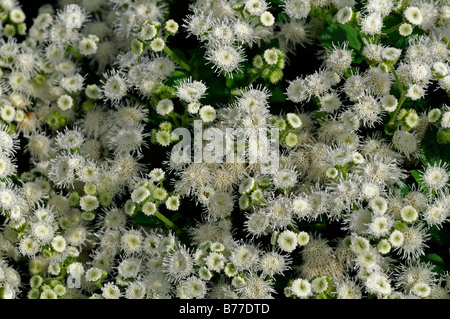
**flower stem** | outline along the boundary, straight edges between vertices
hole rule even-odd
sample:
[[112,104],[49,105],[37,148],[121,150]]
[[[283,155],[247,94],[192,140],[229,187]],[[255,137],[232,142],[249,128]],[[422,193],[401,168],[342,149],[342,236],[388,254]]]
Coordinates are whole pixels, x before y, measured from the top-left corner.
[[180,125],[177,118],[178,116],[178,114],[170,114],[171,117],[173,121],[176,126],[176,127],[180,127]]
[[171,221],[162,214],[160,212],[156,211],[155,214],[155,216],[159,218],[162,221],[170,228],[177,230],[178,228],[178,226],[177,226]]
[[191,69],[189,65],[187,64],[177,55],[169,48],[165,45],[164,47],[164,51],[172,58],[182,67],[188,72],[191,72]]
[[125,94],[128,95],[126,96],[141,104],[146,105],[146,103],[144,101],[130,93]]
[[406,99],[406,93],[400,81],[393,65],[389,63],[389,68],[390,68],[394,76],[396,82],[401,92],[401,96],[398,103],[396,110],[394,111],[385,127],[385,132],[389,134],[390,135],[392,135],[391,129],[395,126],[395,120],[399,111],[400,110],[402,105]]
[[398,30],[402,23],[401,23],[399,24],[398,24],[390,28],[383,32],[384,35],[386,35],[395,31]]
[[67,48],[70,53],[78,60],[82,60],[83,58],[83,56],[79,53],[77,51],[73,46],[69,45],[68,48]]
[[255,80],[259,78],[262,72],[262,69],[258,69],[255,73],[254,71],[253,74],[249,74],[249,79],[246,84],[246,86],[250,86]]
[[183,115],[181,118],[182,122],[181,126],[182,124],[182,127],[186,127],[186,126],[188,122],[188,110],[186,107]]

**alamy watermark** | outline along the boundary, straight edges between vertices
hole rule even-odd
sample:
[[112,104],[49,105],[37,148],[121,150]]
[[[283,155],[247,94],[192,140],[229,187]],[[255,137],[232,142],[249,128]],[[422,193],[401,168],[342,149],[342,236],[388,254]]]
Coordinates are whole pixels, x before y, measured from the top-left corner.
[[255,129],[233,128],[224,128],[210,127],[203,130],[203,121],[197,119],[194,123],[194,137],[192,138],[191,132],[186,128],[177,128],[172,132],[182,139],[171,149],[171,161],[176,164],[199,163],[238,163],[259,164],[263,173],[269,173],[278,168],[279,162],[279,130],[276,128],[261,128]]
[[66,283],[68,288],[81,288],[81,276],[79,275],[69,275],[67,278]]

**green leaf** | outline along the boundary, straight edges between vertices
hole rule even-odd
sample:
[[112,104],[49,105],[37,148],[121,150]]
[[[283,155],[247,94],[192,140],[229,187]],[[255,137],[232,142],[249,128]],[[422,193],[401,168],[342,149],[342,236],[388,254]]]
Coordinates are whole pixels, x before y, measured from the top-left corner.
[[434,226],[430,228],[428,232],[432,238],[437,244],[441,246],[445,246],[448,241],[449,241],[449,237],[447,233],[445,231],[441,230],[440,230],[435,226]]
[[284,4],[283,1],[279,0],[269,0],[267,1],[273,4],[280,5],[280,6]]
[[[226,80],[225,81],[225,86],[229,89],[231,90],[237,87],[242,83],[245,78],[245,76],[244,72],[240,73],[234,73],[232,76],[232,77],[228,75],[225,76]],[[249,69],[249,65],[248,64],[246,65],[242,65],[242,69],[246,70]]]
[[269,100],[270,103],[283,103],[286,101],[286,97],[282,90],[281,90],[279,86],[278,86],[272,90],[272,94]]
[[175,212],[172,217],[171,220],[171,221],[175,223],[177,221],[183,218],[183,215],[179,212]]
[[434,266],[434,267],[433,271],[439,274],[443,272],[446,267],[444,260],[437,254],[433,253],[425,255],[423,260],[431,262]]
[[[402,195],[405,196],[411,191],[411,189],[406,183],[406,181],[403,181],[404,185],[400,190]],[[415,178],[414,175],[413,177]]]
[[394,14],[390,14],[392,15],[388,15],[383,22],[383,26],[382,31],[385,31],[394,27],[395,26],[399,25],[403,20],[402,16]]
[[362,63],[362,60],[363,62],[365,58],[362,54],[361,55],[358,51],[356,55],[355,53],[353,56],[353,63],[358,64]]
[[450,162],[450,147],[444,147],[437,142],[437,133],[438,129],[433,126],[429,126],[425,134],[421,144],[421,149],[423,154],[423,158],[422,160],[424,164],[428,164],[432,165],[441,161],[446,162]]
[[231,78],[227,76],[226,79],[226,87],[230,89],[232,89],[234,86],[234,80]]
[[411,174],[417,183],[419,184],[426,194],[429,194],[429,189],[423,184],[422,175],[419,171],[415,170],[413,170],[412,169]]
[[[448,144],[450,141],[450,128],[441,128],[437,133],[437,143],[440,144]],[[444,145],[443,147],[445,147]]]
[[438,254],[433,253],[429,254],[428,254],[424,257],[433,263],[436,264],[445,265],[444,261]]
[[319,40],[324,47],[328,49],[333,49],[333,44],[337,45],[346,42],[348,42],[349,47],[356,50],[356,51],[360,51],[362,46],[362,42],[358,33],[354,28],[349,25],[337,24],[330,24],[318,37]]
[[278,38],[274,38],[276,39],[272,39],[269,43],[263,42],[260,47],[260,52],[264,52],[265,50],[274,48],[278,48],[280,47]]
[[289,21],[289,17],[286,13],[282,12],[278,13],[277,17],[277,21],[281,21],[284,22]]
[[222,82],[217,78],[211,78],[206,81],[206,85],[208,86],[207,96],[203,99],[204,104],[216,105],[219,104],[227,104],[229,101],[229,91],[224,87]]
[[172,48],[171,50],[179,57],[185,62],[187,62],[187,60],[184,52],[183,51],[176,48]]
[[422,183],[422,177],[420,173],[416,170],[412,170],[411,173],[412,177],[413,176],[417,183],[421,185]]
[[406,229],[407,227],[407,225],[403,222],[398,222],[394,224],[394,228],[397,230],[402,231]]
[[170,86],[174,86],[175,82],[176,82],[182,79],[187,78],[188,78],[188,76],[185,72],[176,70],[172,74],[165,82],[166,85]]
[[134,216],[133,221],[138,224],[144,227],[149,228],[158,228],[163,226],[164,224],[160,219],[155,216],[148,216],[138,213],[138,214]]

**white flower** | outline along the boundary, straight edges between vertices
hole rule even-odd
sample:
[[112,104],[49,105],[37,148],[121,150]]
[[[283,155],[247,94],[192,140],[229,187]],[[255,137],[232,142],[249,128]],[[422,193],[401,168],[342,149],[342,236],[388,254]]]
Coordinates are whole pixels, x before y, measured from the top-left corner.
[[412,33],[413,29],[410,23],[404,23],[400,25],[399,30],[399,34],[403,36],[408,36]]
[[297,246],[297,234],[291,231],[287,230],[285,230],[278,236],[277,243],[280,248],[284,251],[288,252],[292,252]]
[[262,14],[261,14],[259,19],[260,19],[261,24],[267,27],[269,27],[273,25],[275,21],[275,19],[273,15],[268,11],[266,11]]
[[421,10],[417,7],[413,6],[409,6],[404,12],[404,15],[407,20],[412,24],[416,25],[420,25],[421,24],[423,20],[423,16]]
[[133,191],[131,195],[131,199],[136,203],[140,203],[142,202],[149,197],[151,193],[150,192],[146,187],[139,187]]
[[375,12],[368,15],[361,20],[361,28],[362,32],[372,35],[380,34],[382,29],[383,23],[382,19],[379,13]]
[[415,284],[411,290],[412,293],[417,296],[423,298],[425,298],[429,296],[431,292],[431,288],[427,283],[419,282]]
[[213,63],[216,72],[220,73],[222,72],[231,77],[233,72],[239,72],[239,64],[244,61],[244,58],[242,50],[239,46],[238,48],[228,44],[211,47],[207,50],[206,58],[207,60]]
[[158,114],[163,115],[168,115],[174,108],[173,102],[169,99],[163,99],[159,101],[156,107],[156,110]]
[[302,124],[302,122],[300,118],[296,114],[292,113],[288,113],[286,116],[286,118],[290,126],[295,129],[300,127]]
[[440,123],[443,128],[450,128],[450,111],[446,111],[442,116],[441,123]]
[[388,239],[390,243],[393,247],[399,247],[403,244],[404,238],[404,236],[402,232],[398,230],[394,230],[389,237],[389,239]]
[[251,15],[258,16],[265,12],[267,8],[267,3],[263,0],[247,0],[245,3],[245,7],[244,7]]
[[127,92],[128,86],[127,82],[121,74],[117,72],[113,72],[109,75],[105,75],[106,79],[103,86],[103,94],[105,97],[113,102],[117,102],[125,96]]
[[79,41],[78,48],[79,50],[82,55],[86,56],[90,56],[96,53],[97,51],[97,44],[93,39],[89,38],[83,38]]
[[109,282],[104,285],[103,286],[101,290],[102,290],[102,296],[106,299],[119,299],[121,296],[120,288],[112,282]]
[[404,154],[407,158],[414,157],[418,155],[418,141],[416,136],[412,133],[408,131],[398,129],[394,134],[393,139],[392,137],[392,142],[395,148],[400,152]]
[[276,64],[278,61],[280,53],[278,49],[268,49],[264,51],[263,57],[267,64],[272,65]]
[[440,163],[435,163],[432,165],[428,164],[422,176],[422,180],[425,186],[429,188],[430,190],[439,191],[443,190],[447,184],[450,178],[450,175],[447,171],[447,163],[442,164]]
[[348,23],[351,19],[353,15],[353,11],[351,7],[346,6],[344,7],[339,9],[334,18],[335,18],[338,23],[344,24]]
[[297,241],[299,246],[304,246],[308,244],[309,242],[310,237],[309,234],[303,231],[302,231],[297,234]]
[[291,286],[291,290],[294,295],[300,298],[305,299],[311,296],[312,295],[312,291],[311,284],[307,280],[299,278],[293,281]]
[[90,195],[86,195],[80,198],[80,206],[83,211],[94,211],[97,207],[98,209],[99,203],[97,197]]
[[392,227],[393,223],[392,219],[386,216],[378,216],[374,218],[373,218],[372,222],[368,225],[369,231],[372,234],[377,237],[381,237],[385,235],[389,232],[391,227]]
[[65,250],[66,246],[66,240],[60,235],[56,236],[55,236],[52,241],[51,244],[54,250],[58,252],[62,252]]
[[73,104],[73,100],[71,96],[64,94],[58,98],[57,103],[58,108],[59,108],[64,111],[69,109],[72,108]]
[[143,204],[142,211],[145,215],[149,216],[153,215],[156,211],[157,208],[156,205],[152,202],[149,201]]
[[382,107],[387,111],[390,112],[394,112],[396,109],[398,104],[398,100],[392,95],[386,95],[381,98]]
[[284,2],[284,10],[289,17],[296,19],[303,19],[307,18],[311,10],[311,5],[310,1],[300,0],[287,0],[282,2]]
[[85,272],[83,264],[79,262],[73,262],[68,266],[67,270],[69,274],[75,277],[77,277],[81,276]]
[[392,288],[390,284],[389,279],[386,275],[378,273],[374,273],[369,276],[366,281],[366,286],[368,291],[375,294],[383,296],[387,296],[388,295],[392,292]]
[[178,209],[180,205],[180,200],[179,196],[175,195],[171,195],[173,196],[169,196],[166,201],[165,204],[168,210],[170,210],[174,211],[178,210]]
[[207,88],[206,85],[199,81],[194,80],[194,81],[188,80],[190,81],[180,83],[177,88],[177,92],[176,93],[178,98],[187,102],[197,102],[203,97],[206,92]]
[[216,110],[210,105],[205,105],[200,108],[199,113],[201,120],[206,123],[214,121],[216,117]]
[[399,58],[401,54],[401,50],[393,47],[385,47],[381,52],[381,57],[385,60],[389,62],[394,62]]
[[8,123],[12,122],[14,119],[16,114],[16,110],[13,106],[9,104],[6,104],[2,106],[0,110],[0,116],[2,120]]
[[13,8],[9,13],[9,17],[13,23],[19,24],[20,23],[24,22],[26,17],[24,12],[19,8]]
[[165,28],[169,33],[174,34],[178,31],[179,25],[172,19],[168,19],[165,24]]
[[151,41],[150,46],[153,51],[158,52],[163,50],[165,46],[164,40],[160,38],[156,38]]

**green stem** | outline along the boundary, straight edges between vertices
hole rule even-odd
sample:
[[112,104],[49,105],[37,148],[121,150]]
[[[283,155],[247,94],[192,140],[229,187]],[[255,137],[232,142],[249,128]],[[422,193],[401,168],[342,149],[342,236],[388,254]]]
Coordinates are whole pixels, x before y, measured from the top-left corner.
[[57,276],[52,279],[52,280],[56,280],[61,281],[65,278],[66,274],[66,270],[64,268],[62,269],[61,270],[60,275]]
[[199,119],[198,117],[194,117],[190,118],[187,118],[186,120],[186,124]]
[[399,86],[402,96],[405,95],[406,95],[406,93],[400,81],[393,65],[394,64],[389,64],[389,66],[393,74],[397,84]]
[[384,35],[386,35],[395,31],[397,31],[402,24],[401,22],[400,24],[398,24],[390,28],[383,32]]
[[70,45],[71,46],[67,46],[69,47],[67,48],[70,53],[78,60],[84,59],[83,58],[83,56],[77,52],[75,48],[74,47]]
[[178,228],[175,224],[159,212],[157,210],[155,213],[155,216],[159,218],[162,221],[169,227],[173,229],[177,230]]
[[167,33],[164,38],[163,40],[165,44],[166,43],[168,38],[170,34],[171,33]]
[[391,116],[387,124],[386,125],[387,132],[392,128],[395,126],[395,120],[402,105],[406,99],[406,93],[400,81],[393,65],[389,63],[389,68],[390,68],[394,76],[396,82],[401,92],[401,96],[398,103],[397,107],[393,114]]
[[131,94],[132,93],[128,93],[126,94],[127,96],[128,97],[141,104],[146,105],[146,103],[144,101],[137,97]]
[[177,115],[179,114],[172,114],[174,113],[170,114],[171,117],[173,121],[176,126],[176,127],[180,127],[180,125],[177,119]]
[[183,115],[181,118],[182,122],[182,124],[181,122],[182,127],[186,127],[187,126],[188,114],[188,110],[186,107]]
[[165,45],[164,47],[164,51],[172,58],[182,67],[188,72],[191,72],[191,69],[189,65],[187,64],[177,55],[170,49]]
[[244,16],[243,7],[240,11],[239,9],[242,19],[246,20],[245,19],[245,14]]
[[254,75],[250,75],[249,81],[247,82],[246,87],[250,86],[250,84],[251,84],[258,78],[259,78],[262,72],[262,68],[260,69],[256,72],[255,71]]

